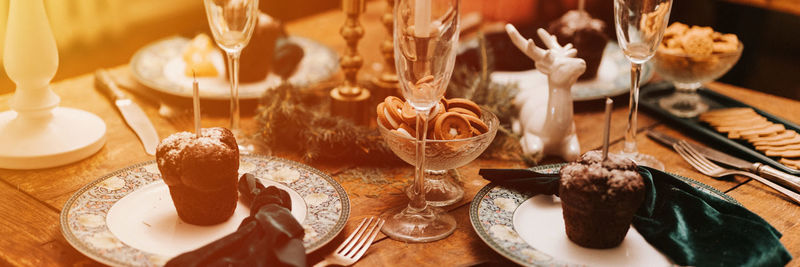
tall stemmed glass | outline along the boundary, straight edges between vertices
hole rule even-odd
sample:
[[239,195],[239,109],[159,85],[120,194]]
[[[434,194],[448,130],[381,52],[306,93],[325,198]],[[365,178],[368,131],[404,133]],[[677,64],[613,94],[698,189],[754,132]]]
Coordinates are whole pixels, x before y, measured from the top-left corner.
[[632,62],[631,71],[631,86],[629,106],[628,123],[622,155],[633,159],[637,164],[663,170],[665,166],[654,157],[638,153],[636,141],[638,103],[641,71],[642,66],[653,57],[659,44],[662,39],[664,31],[667,25],[672,3],[672,0],[614,0],[615,23],[618,42],[628,60]]
[[230,129],[235,135],[240,151],[245,152],[253,152],[253,146],[249,139],[243,135],[239,126],[240,116],[240,111],[238,91],[239,83],[239,59],[243,48],[247,46],[253,34],[258,14],[258,0],[204,0],[205,9],[210,29],[217,44],[227,54],[228,76],[231,87],[231,102],[230,106],[231,118]]
[[397,0],[394,9],[395,20],[394,25],[395,63],[403,96],[417,112],[416,126],[416,158],[414,182],[409,204],[403,207],[385,212],[386,222],[381,231],[391,238],[408,242],[428,242],[445,238],[454,231],[456,224],[452,216],[427,205],[424,190],[425,143],[428,125],[427,121],[430,111],[442,98],[452,73],[459,34],[459,0]]

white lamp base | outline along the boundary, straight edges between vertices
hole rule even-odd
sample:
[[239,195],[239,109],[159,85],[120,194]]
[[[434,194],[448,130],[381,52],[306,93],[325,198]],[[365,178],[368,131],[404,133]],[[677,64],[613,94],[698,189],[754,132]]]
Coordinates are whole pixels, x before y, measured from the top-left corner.
[[0,168],[9,169],[36,169],[53,167],[68,164],[89,157],[101,149],[105,142],[106,125],[102,119],[91,113],[76,109],[61,107],[57,107],[52,110],[53,116],[45,119],[18,119],[16,111],[8,111],[0,113]]

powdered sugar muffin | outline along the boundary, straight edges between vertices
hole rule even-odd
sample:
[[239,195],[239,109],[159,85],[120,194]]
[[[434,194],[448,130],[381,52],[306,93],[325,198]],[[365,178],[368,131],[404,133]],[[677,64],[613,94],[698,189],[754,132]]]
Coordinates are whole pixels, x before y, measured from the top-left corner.
[[211,225],[226,221],[233,213],[238,199],[237,184],[239,161],[239,150],[234,136],[228,129],[216,127],[202,129],[200,138],[196,137],[195,133],[181,132],[173,134],[161,141],[157,148],[156,158],[158,167],[164,181],[168,185],[173,202],[180,218],[187,223],[199,225]]
[[588,151],[577,161],[564,166],[560,169],[561,184],[559,189],[567,235],[569,239],[581,246],[593,248],[608,248],[617,246],[622,242],[628,230],[634,214],[644,200],[644,181],[637,171],[637,166],[633,161],[611,154],[603,161],[601,151]]

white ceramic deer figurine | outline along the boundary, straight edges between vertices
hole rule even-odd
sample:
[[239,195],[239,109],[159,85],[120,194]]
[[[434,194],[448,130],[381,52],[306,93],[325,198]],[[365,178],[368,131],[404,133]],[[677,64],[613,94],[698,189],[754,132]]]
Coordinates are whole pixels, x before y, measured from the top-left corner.
[[519,124],[518,128],[521,132],[521,145],[524,153],[531,156],[537,161],[541,159],[546,155],[557,155],[568,161],[576,160],[580,153],[580,148],[573,120],[573,104],[571,94],[571,87],[585,70],[586,66],[584,60],[575,57],[577,52],[570,43],[562,47],[558,43],[555,36],[551,35],[543,29],[539,29],[537,33],[548,49],[538,48],[531,39],[525,39],[512,25],[507,24],[505,28],[507,33],[514,44],[523,52],[534,61],[537,70],[548,76],[548,91],[522,88],[519,94],[515,98],[514,103],[520,110]]

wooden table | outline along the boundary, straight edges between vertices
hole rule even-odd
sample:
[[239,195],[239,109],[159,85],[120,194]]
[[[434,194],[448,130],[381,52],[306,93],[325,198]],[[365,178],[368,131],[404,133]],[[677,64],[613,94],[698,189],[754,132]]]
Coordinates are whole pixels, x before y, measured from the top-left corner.
[[[124,123],[112,105],[94,89],[92,74],[86,74],[51,85],[62,98],[61,106],[80,108],[101,116],[108,126],[107,143],[98,153],[82,161],[61,167],[39,170],[0,170],[0,265],[94,265],[98,264],[72,248],[62,236],[58,219],[64,203],[79,188],[103,175],[132,164],[154,159],[145,154],[136,136]],[[478,169],[489,167],[524,167],[523,163],[495,160],[478,160],[458,170],[464,177],[465,199],[447,209],[457,219],[458,227],[454,234],[444,240],[422,244],[410,244],[392,240],[380,235],[358,266],[399,265],[460,266],[486,262],[501,264],[511,264],[483,243],[472,229],[468,215],[469,204],[476,192],[487,183],[477,175]],[[762,184],[739,177],[728,180],[716,180],[696,172],[675,153],[640,134],[638,138],[640,152],[658,156],[671,172],[692,178],[727,193],[755,213],[761,216],[785,235],[780,239],[793,256],[800,255],[800,227],[797,219],[800,214],[800,207],[789,203],[786,198]],[[332,176],[344,186],[350,196],[352,208],[351,218],[343,232],[332,243],[309,256],[309,263],[314,264],[327,254],[351,232],[360,218],[378,214],[390,207],[405,205],[407,199],[400,189],[412,171],[410,165],[393,171],[398,174],[386,178],[391,186],[365,183],[351,177],[343,171],[345,166],[311,164]],[[728,85],[713,83],[708,86],[716,91],[792,121],[800,123],[800,102]],[[288,24],[289,33],[315,39],[329,45],[338,51],[344,51],[344,41],[335,33],[344,20],[342,12],[332,11]],[[359,46],[366,61],[362,78],[376,73],[373,63],[380,61],[379,44],[386,34],[378,22],[385,5],[380,1],[369,3],[367,12],[362,18],[367,34]],[[579,102],[575,106],[575,119],[582,152],[600,148],[602,134],[597,123],[603,119],[602,102]],[[137,98],[162,137],[180,130],[190,130],[188,123],[165,119],[157,114],[157,104]],[[627,96],[619,96],[613,113],[612,136],[612,149],[620,149],[625,126]],[[692,139],[644,114],[639,114],[639,130],[656,129],[683,138]],[[205,116],[203,126],[226,126],[226,116]],[[131,80],[127,65],[112,69],[112,75],[124,82]],[[7,110],[11,94],[0,95],[0,110]],[[254,123],[252,118],[244,118],[243,124],[252,128]],[[790,265],[800,265],[796,259]]]

